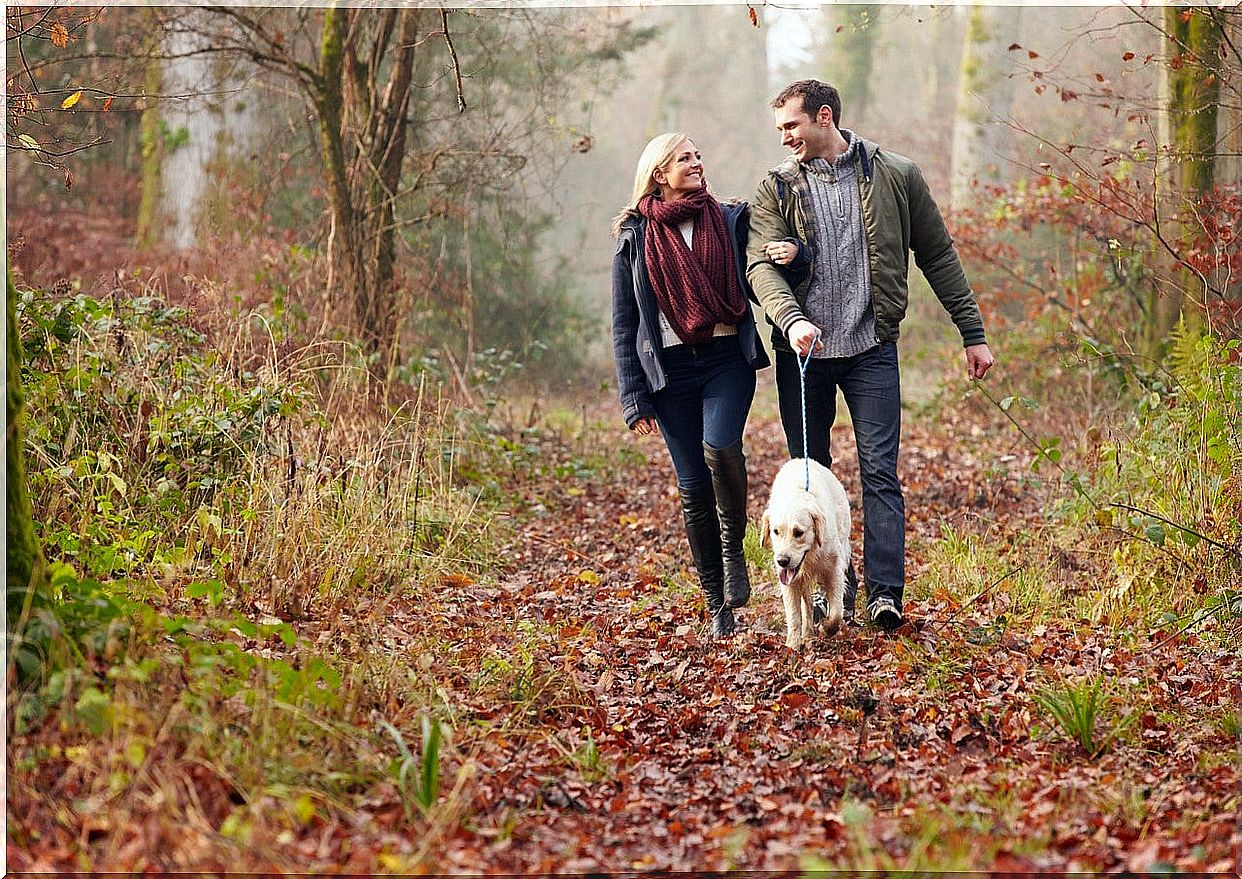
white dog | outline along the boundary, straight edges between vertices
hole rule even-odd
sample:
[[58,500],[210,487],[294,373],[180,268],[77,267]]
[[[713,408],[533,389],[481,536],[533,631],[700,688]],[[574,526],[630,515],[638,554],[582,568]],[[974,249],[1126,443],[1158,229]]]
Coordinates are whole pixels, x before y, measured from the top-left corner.
[[772,548],[774,565],[781,587],[785,615],[788,647],[795,649],[812,634],[812,588],[817,587],[827,595],[828,611],[824,624],[829,634],[835,633],[843,620],[845,576],[850,560],[850,513],[848,499],[841,483],[831,471],[814,460],[809,460],[809,491],[807,487],[808,460],[798,458],[784,464],[773,481],[769,503],[761,519],[761,541]]

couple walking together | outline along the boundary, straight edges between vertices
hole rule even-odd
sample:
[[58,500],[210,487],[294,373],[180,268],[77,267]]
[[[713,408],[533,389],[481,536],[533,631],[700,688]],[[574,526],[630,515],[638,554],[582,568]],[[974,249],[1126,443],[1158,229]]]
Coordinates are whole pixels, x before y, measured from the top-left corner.
[[[613,342],[622,412],[628,427],[640,435],[662,434],[676,472],[685,530],[716,638],[732,634],[735,609],[746,604],[751,590],[742,546],[747,520],[747,476],[742,434],[756,386],[755,372],[772,364],[758,337],[749,299],[761,305],[772,330],[780,413],[790,458],[808,457],[831,467],[829,437],[840,387],[854,424],[863,495],[863,570],[869,618],[889,632],[902,624],[905,569],[905,512],[897,470],[901,418],[897,341],[908,298],[907,275],[910,252],[962,336],[969,378],[982,378],[994,362],[986,342],[982,317],[936,203],[915,163],[840,127],[841,105],[836,88],[816,80],[800,80],[783,89],[770,103],[782,144],[792,154],[761,180],[752,203],[721,203],[709,194],[701,155],[688,135],[673,132],[652,138],[639,158],[632,199],[614,221]],[[847,575],[846,620],[853,617],[857,580],[852,564]],[[809,357],[805,372],[806,445],[803,449],[802,357]]]

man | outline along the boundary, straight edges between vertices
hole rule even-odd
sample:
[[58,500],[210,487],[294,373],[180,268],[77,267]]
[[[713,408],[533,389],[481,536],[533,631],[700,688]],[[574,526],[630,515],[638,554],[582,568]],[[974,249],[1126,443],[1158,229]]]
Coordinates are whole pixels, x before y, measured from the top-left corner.
[[[910,251],[963,338],[969,378],[981,379],[994,363],[976,301],[939,211],[917,166],[908,158],[884,150],[840,126],[841,108],[837,89],[817,80],[801,80],[786,87],[770,102],[782,143],[792,154],[761,181],[751,205],[751,230],[747,254],[748,278],[771,324],[781,416],[791,459],[806,455],[830,467],[829,433],[834,420],[837,388],[841,389],[853,421],[862,481],[864,575],[870,620],[888,632],[903,622],[905,527],[904,502],[897,472],[901,417],[897,341],[908,298],[907,276]],[[786,260],[777,243],[791,237],[807,243],[814,259],[809,277],[792,287],[776,264]],[[799,357],[812,356],[806,367],[806,450],[803,446],[803,411]],[[847,619],[852,614],[857,581],[851,569],[846,596]]]

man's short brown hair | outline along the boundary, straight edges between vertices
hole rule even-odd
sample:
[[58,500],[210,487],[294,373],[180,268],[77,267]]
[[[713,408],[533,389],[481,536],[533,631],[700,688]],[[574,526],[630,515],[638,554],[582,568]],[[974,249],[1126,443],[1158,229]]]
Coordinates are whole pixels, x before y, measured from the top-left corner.
[[841,104],[839,94],[835,87],[816,79],[806,79],[793,82],[774,97],[770,106],[774,109],[780,108],[793,98],[801,98],[802,108],[812,120],[816,118],[821,107],[826,105],[832,110],[834,126],[840,127]]

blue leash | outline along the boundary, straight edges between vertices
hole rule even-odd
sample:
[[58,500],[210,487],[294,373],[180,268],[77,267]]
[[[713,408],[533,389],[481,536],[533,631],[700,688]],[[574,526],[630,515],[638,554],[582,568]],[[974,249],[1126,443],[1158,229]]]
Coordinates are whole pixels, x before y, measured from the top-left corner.
[[810,351],[804,359],[799,352],[795,351],[800,371],[801,409],[804,467],[805,471],[805,479],[804,490],[809,492],[810,488],[809,471],[809,456],[807,440],[806,374],[806,370],[809,365],[816,344],[821,338],[821,333],[817,331],[812,342]]

